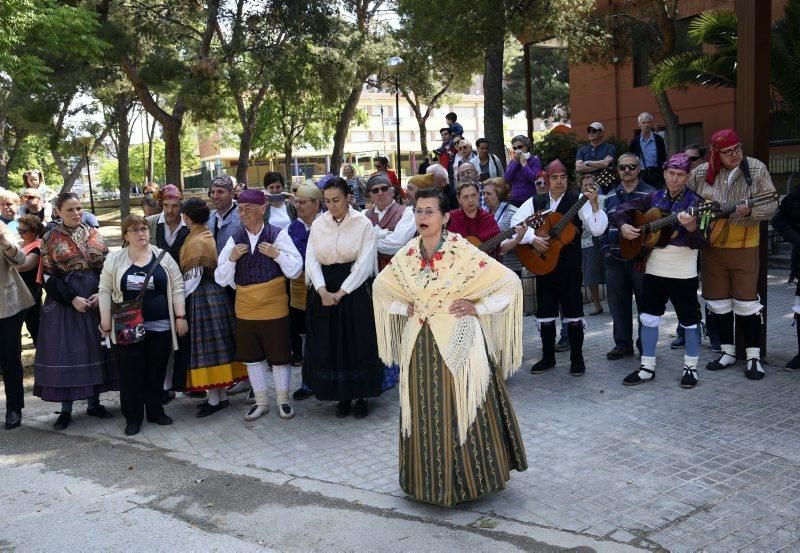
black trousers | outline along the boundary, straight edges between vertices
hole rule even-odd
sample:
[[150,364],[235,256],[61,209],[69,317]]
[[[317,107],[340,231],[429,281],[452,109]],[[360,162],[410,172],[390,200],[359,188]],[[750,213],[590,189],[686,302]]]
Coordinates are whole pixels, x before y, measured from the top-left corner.
[[156,419],[165,413],[161,401],[161,393],[165,376],[167,363],[172,349],[171,331],[157,332],[147,331],[144,341],[124,346],[114,346],[114,353],[118,366],[120,381],[120,394],[121,410],[128,424],[141,424],[145,411],[148,419]]
[[662,316],[665,311],[667,302],[671,300],[680,324],[685,327],[694,325],[698,323],[700,310],[697,298],[698,278],[680,279],[663,277],[645,274],[643,280],[643,297],[641,303],[642,313],[658,316]]
[[292,355],[292,361],[297,362],[303,361],[302,340],[301,334],[305,334],[305,323],[306,311],[289,306],[290,316],[290,335]]
[[580,249],[572,242],[562,249],[560,258],[556,267],[552,272],[546,275],[537,275],[537,308],[536,315],[537,319],[557,318],[560,311],[562,318],[580,318],[584,316],[583,309],[581,256]]
[[5,391],[6,407],[7,411],[21,411],[24,406],[23,373],[21,358],[21,331],[26,309],[14,315],[0,319],[0,354],[0,363]]

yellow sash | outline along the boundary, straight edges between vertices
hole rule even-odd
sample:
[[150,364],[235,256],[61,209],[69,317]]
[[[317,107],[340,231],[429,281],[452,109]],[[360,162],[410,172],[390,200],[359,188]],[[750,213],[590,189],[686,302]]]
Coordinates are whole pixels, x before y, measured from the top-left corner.
[[747,248],[759,246],[759,240],[760,230],[758,226],[748,226],[738,225],[727,219],[723,219],[715,222],[711,230],[710,241],[711,246],[722,248]]
[[236,318],[244,320],[272,320],[287,317],[289,313],[288,306],[288,297],[286,291],[285,278],[281,276],[265,283],[242,286],[237,286],[236,293],[235,310]]
[[293,308],[305,311],[306,310],[307,290],[307,286],[305,280],[305,274],[303,271],[300,276],[290,281],[290,306]]

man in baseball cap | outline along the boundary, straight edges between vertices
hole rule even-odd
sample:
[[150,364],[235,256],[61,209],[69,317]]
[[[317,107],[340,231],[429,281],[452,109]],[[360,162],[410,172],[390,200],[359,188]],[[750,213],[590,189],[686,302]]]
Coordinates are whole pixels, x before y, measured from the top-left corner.
[[600,122],[596,122],[591,123],[587,128],[587,133],[588,143],[580,147],[576,156],[576,165],[575,170],[580,175],[589,173],[597,176],[602,170],[612,166],[616,157],[616,148],[611,144],[604,142],[604,125]]

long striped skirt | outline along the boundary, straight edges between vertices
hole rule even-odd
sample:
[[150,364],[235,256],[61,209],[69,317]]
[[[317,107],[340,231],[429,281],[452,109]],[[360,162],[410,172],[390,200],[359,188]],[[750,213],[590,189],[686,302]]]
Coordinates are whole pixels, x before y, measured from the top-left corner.
[[453,506],[457,503],[474,500],[493,492],[503,490],[512,470],[523,471],[527,469],[527,462],[519,428],[503,380],[493,373],[485,398],[463,444],[459,444],[453,380],[426,322],[420,331],[410,366],[409,383],[410,402],[412,411],[412,428],[410,437],[400,439],[400,484],[402,489],[416,500],[443,506]]
[[[226,291],[214,281],[210,275],[204,275],[198,287],[186,300],[186,310],[190,333],[180,341],[180,366],[185,377],[185,385],[175,387],[189,391],[200,391],[233,384],[247,377],[246,367],[242,364],[233,362],[235,350],[234,331],[235,319],[232,305]],[[176,384],[177,379],[174,375],[172,384]]]

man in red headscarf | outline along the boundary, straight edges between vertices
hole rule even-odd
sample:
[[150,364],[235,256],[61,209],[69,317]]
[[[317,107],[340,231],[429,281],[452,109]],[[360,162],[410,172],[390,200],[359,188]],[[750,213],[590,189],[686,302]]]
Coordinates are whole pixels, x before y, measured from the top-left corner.
[[[571,375],[580,377],[586,372],[582,351],[584,332],[581,259],[581,236],[585,224],[594,236],[599,236],[607,229],[608,221],[605,211],[599,206],[597,189],[587,191],[584,199],[577,191],[567,190],[568,182],[567,169],[560,160],[556,159],[545,168],[549,181],[549,192],[532,196],[523,203],[512,218],[511,225],[516,227],[535,212],[546,210],[565,214],[579,201],[584,203],[573,215],[571,221],[577,228],[574,240],[561,249],[556,269],[545,275],[537,275],[537,308],[536,315],[542,338],[543,358],[532,366],[531,373],[536,374],[543,373],[556,365],[555,348],[556,328],[555,321],[560,309],[563,323],[567,324],[567,329],[570,347]],[[546,252],[550,244],[549,236],[536,236],[533,229],[528,229],[520,243],[529,244],[540,252]]]
[[[762,306],[757,293],[757,282],[759,270],[759,224],[773,215],[777,208],[777,201],[770,201],[756,206],[738,205],[731,217],[712,222],[710,237],[710,248],[704,251],[702,257],[702,294],[713,318],[718,322],[722,351],[720,357],[707,365],[708,370],[720,370],[735,364],[734,318],[743,331],[747,357],[745,376],[752,380],[762,379],[765,374],[760,362],[760,335]],[[776,191],[764,162],[743,154],[741,140],[733,129],[724,129],[712,134],[707,164],[701,164],[692,172],[688,186],[707,200],[717,201],[724,206],[738,204],[758,194]]]

